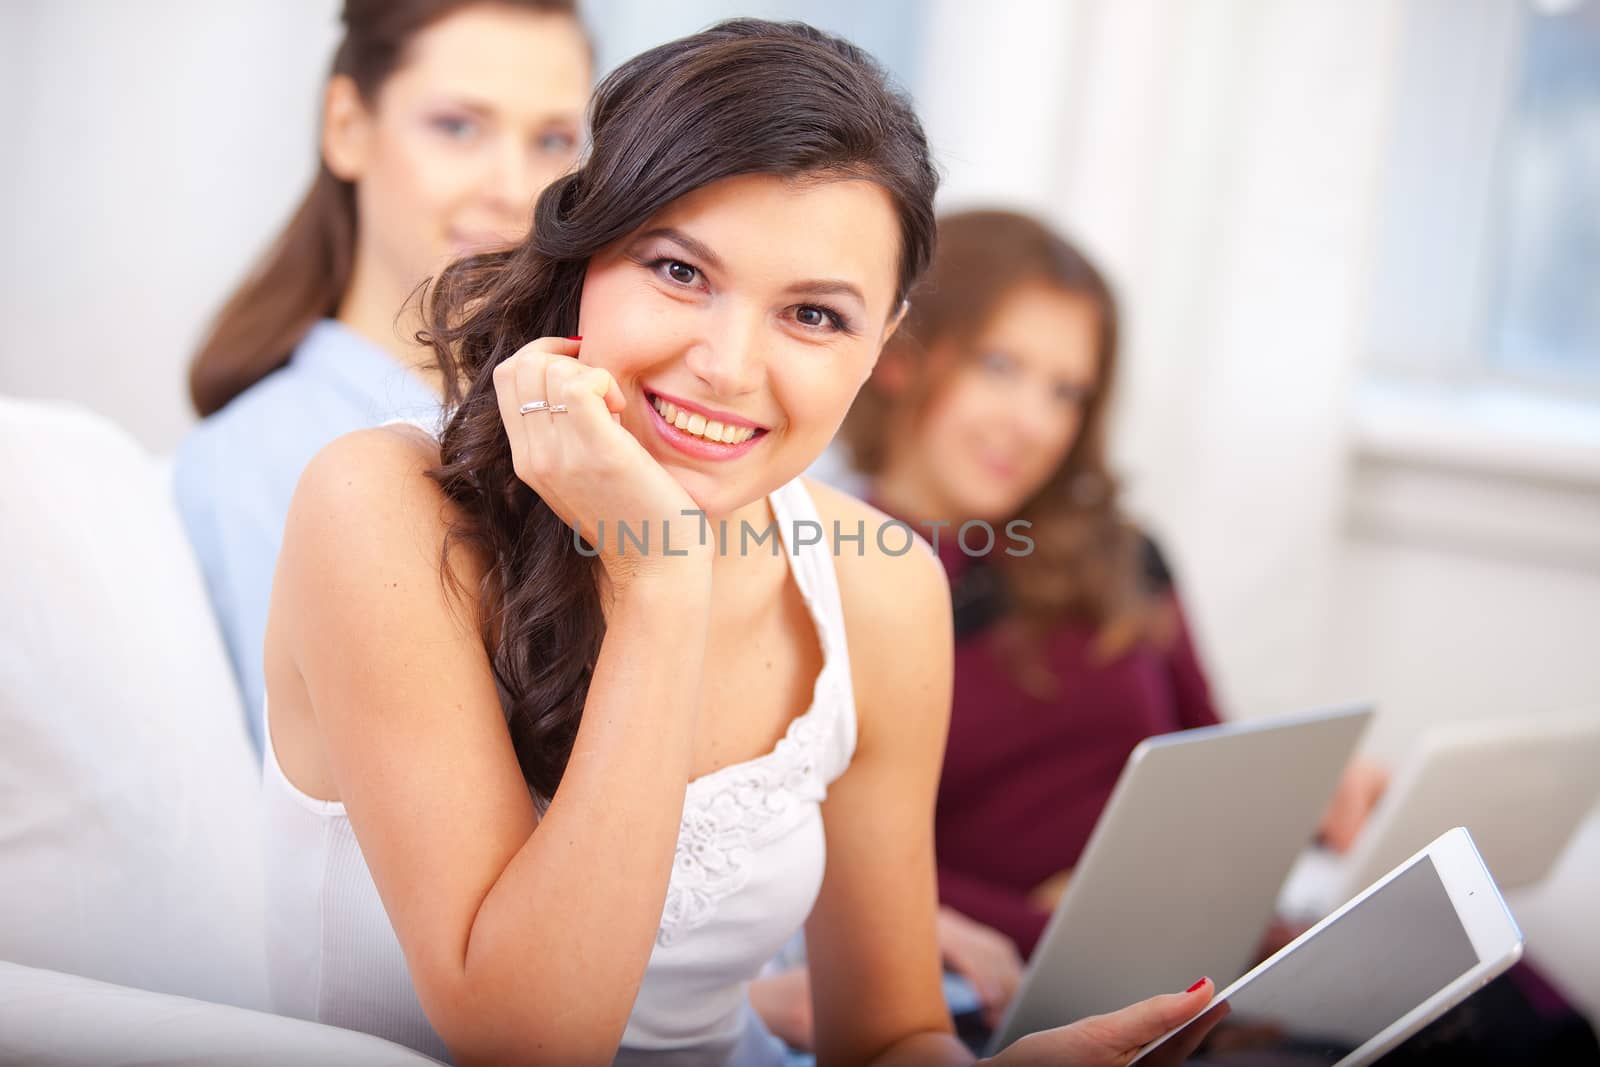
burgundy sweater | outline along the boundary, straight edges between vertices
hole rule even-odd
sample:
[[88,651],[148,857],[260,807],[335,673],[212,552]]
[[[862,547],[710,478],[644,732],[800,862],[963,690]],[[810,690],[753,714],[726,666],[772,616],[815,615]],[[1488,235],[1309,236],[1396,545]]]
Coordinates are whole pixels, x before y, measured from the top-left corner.
[[[1075,865],[1131,750],[1146,737],[1220,721],[1179,607],[1179,631],[1169,647],[1141,644],[1106,664],[1093,664],[1089,655],[1095,628],[1083,622],[1064,625],[1046,643],[1047,663],[1059,681],[1059,698],[1043,701],[1022,689],[996,649],[994,626],[961,624],[963,575],[975,562],[941,539],[939,554],[956,586],[958,615],[952,720],[936,809],[936,848],[941,903],[1012,937],[1024,957],[1031,953],[1050,915],[1027,902],[1029,892],[1054,874]],[[1176,598],[1154,545],[1147,546],[1153,584]]]

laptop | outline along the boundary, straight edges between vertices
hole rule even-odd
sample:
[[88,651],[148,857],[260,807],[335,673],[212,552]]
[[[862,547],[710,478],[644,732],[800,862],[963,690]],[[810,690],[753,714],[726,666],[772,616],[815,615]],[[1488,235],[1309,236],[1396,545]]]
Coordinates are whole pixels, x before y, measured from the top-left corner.
[[992,1054],[1030,1033],[1122,1007],[1153,995],[1183,989],[1204,974],[1223,987],[1250,969],[1286,875],[1309,841],[1373,712],[1371,704],[1355,705],[1188,730],[1147,739],[1132,752],[988,1050]]
[[1502,889],[1518,888],[1543,881],[1600,797],[1600,714],[1600,710],[1458,723],[1430,730],[1395,775],[1349,853],[1341,857],[1322,849],[1309,850],[1294,867],[1279,904],[1285,915],[1306,920],[1319,919],[1351,898],[1372,881],[1449,828],[1466,826]]

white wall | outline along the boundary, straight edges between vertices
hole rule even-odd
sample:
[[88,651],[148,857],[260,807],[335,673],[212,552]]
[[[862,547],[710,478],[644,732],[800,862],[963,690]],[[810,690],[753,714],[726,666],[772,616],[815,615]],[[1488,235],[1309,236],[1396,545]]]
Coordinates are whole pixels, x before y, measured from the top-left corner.
[[1350,690],[1380,695],[1383,714],[1369,739],[1376,751],[1396,759],[1416,733],[1435,721],[1503,716],[1580,707],[1600,708],[1600,655],[1596,654],[1600,625],[1600,575],[1560,565],[1501,558],[1469,550],[1410,544],[1354,533],[1341,544],[1335,570],[1340,591],[1329,629],[1329,680]]
[[190,421],[184,374],[187,360],[209,317],[287,215],[313,173],[315,116],[321,82],[336,38],[336,0],[279,0],[245,3],[177,0],[127,5],[104,0],[12,0],[4,6],[5,46],[16,58],[5,63],[6,111],[17,132],[6,139],[6,245],[0,252],[0,389],[9,394],[72,399],[114,416],[154,449],[170,449]]

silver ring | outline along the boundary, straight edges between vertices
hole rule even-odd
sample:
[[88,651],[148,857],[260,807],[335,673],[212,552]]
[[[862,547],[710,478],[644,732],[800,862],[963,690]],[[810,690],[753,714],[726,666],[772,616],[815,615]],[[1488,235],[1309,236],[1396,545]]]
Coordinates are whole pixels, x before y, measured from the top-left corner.
[[518,414],[525,415],[538,412],[561,413],[569,412],[566,404],[551,405],[546,400],[536,400],[520,405]]

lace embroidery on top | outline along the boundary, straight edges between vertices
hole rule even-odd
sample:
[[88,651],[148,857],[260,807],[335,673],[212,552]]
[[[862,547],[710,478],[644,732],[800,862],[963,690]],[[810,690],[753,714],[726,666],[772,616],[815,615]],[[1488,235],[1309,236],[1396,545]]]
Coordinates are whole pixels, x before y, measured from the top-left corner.
[[772,751],[750,761],[721,768],[689,784],[663,915],[655,940],[665,948],[710,921],[720,902],[743,887],[751,876],[753,852],[795,826],[813,803],[820,803],[827,793],[821,763],[835,724],[840,699],[831,633],[819,627],[824,662],[817,678],[811,707],[794,720]]

